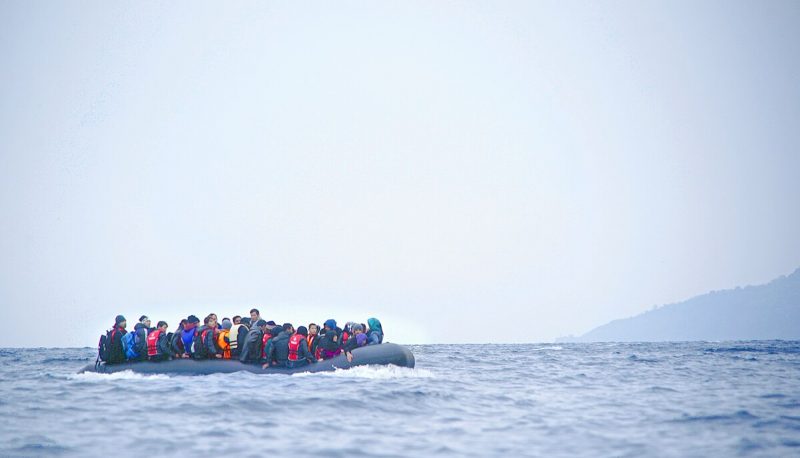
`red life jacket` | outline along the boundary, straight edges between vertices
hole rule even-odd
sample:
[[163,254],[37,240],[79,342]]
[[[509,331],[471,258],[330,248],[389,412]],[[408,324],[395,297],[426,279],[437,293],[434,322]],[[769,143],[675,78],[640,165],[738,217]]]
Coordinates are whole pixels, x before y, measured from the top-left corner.
[[157,346],[158,340],[162,333],[162,330],[156,330],[149,333],[146,340],[147,344],[147,355],[151,357],[158,355],[158,350]]
[[342,333],[342,345],[346,344],[346,343],[349,338],[349,333],[345,331],[345,332]]
[[300,349],[301,343],[306,337],[302,335],[296,333],[290,337],[288,347],[289,348],[288,359],[291,361],[298,361],[298,354]]

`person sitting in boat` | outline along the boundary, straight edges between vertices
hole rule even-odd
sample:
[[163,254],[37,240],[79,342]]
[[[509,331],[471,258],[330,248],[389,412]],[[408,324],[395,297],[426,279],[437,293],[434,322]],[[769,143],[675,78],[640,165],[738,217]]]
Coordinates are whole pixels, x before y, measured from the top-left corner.
[[129,340],[133,345],[133,349],[128,348],[128,352],[127,356],[130,361],[143,361],[147,359],[147,336],[151,330],[151,320],[146,315],[142,315],[134,327],[134,336]]
[[262,354],[263,337],[266,330],[266,321],[262,320],[258,320],[255,324],[248,332],[243,342],[240,343],[241,349],[239,360],[245,363],[256,363],[260,362]]
[[315,359],[321,359],[317,353],[319,338],[319,326],[313,322],[308,325],[308,334],[306,338],[308,347],[312,355],[314,355]]
[[221,350],[217,347],[217,339],[219,335],[219,331],[216,314],[211,313],[204,320],[204,326],[198,329],[197,335],[195,340],[194,355],[195,359],[221,359],[223,355]]
[[199,318],[194,315],[190,315],[187,319],[187,322],[182,331],[181,336],[186,357],[192,357],[194,352],[193,349],[193,345],[194,339],[198,329],[198,325],[200,321]]
[[290,338],[294,333],[294,329],[292,323],[284,323],[283,326],[279,328],[279,333],[267,341],[265,352],[265,360],[262,367],[273,366],[278,366],[285,367],[288,360],[288,343]]
[[369,331],[367,332],[368,344],[369,345],[381,344],[383,340],[383,333],[382,326],[380,322],[377,318],[370,318],[366,321],[369,327]]
[[121,315],[117,315],[115,319],[115,324],[108,338],[108,356],[105,363],[112,364],[118,364],[126,362],[126,357],[122,342],[122,337],[127,333],[126,328],[126,321],[125,317]]
[[241,316],[237,315],[232,318],[232,324],[235,325],[241,324],[242,318]]
[[168,324],[164,321],[159,321],[155,329],[152,330],[148,333],[146,342],[147,352],[146,350],[147,359],[151,361],[163,361],[169,359],[171,353],[169,344],[170,340],[167,332]]
[[179,324],[177,328],[170,337],[169,347],[170,349],[170,356],[175,359],[186,357],[182,337],[182,333],[184,329],[188,322],[188,319],[182,319]]
[[304,366],[310,363],[316,362],[316,359],[308,346],[307,338],[309,333],[305,326],[299,326],[296,331],[289,339],[287,344],[288,352],[286,366],[288,368],[295,368]]
[[232,323],[229,319],[225,318],[222,322],[222,326],[216,339],[217,347],[222,353],[222,359],[231,359],[230,340],[230,331],[232,327]]
[[[244,323],[242,318],[238,316],[234,318],[233,324],[228,334],[228,341],[230,349],[231,359],[238,359],[241,354],[241,348],[248,332],[249,332],[249,325],[245,324]],[[239,322],[237,324],[237,317]]]
[[341,336],[342,330],[336,326],[336,320],[330,319],[324,322],[323,327],[323,331],[320,335],[319,341],[320,355],[322,359],[330,359],[340,354],[342,350],[341,347]]
[[348,340],[343,346],[343,350],[349,363],[352,362],[353,358],[352,351],[357,348],[362,347],[367,345],[367,337],[364,333],[364,327],[360,324],[353,324],[351,327],[352,335]]

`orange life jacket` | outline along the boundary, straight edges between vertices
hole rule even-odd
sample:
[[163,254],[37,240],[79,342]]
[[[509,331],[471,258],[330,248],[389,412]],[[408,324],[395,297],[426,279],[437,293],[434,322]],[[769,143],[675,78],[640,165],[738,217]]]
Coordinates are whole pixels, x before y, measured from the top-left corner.
[[224,339],[229,336],[229,330],[225,329],[220,332],[217,338],[217,344],[219,349],[222,350],[223,355],[223,359],[231,359],[230,343]]
[[288,360],[293,361],[298,361],[299,358],[298,354],[300,349],[301,343],[306,337],[301,334],[294,333],[290,338],[288,345],[289,351],[288,356]]

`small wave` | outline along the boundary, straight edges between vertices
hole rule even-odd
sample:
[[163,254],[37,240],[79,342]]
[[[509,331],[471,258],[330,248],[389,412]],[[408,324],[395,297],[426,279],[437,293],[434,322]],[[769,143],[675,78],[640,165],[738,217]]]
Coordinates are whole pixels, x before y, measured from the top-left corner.
[[332,372],[318,372],[314,373],[306,372],[293,374],[292,377],[304,377],[315,376],[330,377],[353,378],[376,379],[420,378],[434,378],[434,374],[430,370],[422,369],[401,367],[390,365],[386,366],[380,365],[369,365],[365,366],[358,366],[348,369],[337,369]]
[[541,347],[535,347],[530,350],[535,351],[544,351],[555,350],[555,351],[559,350],[563,350],[563,347],[559,346],[543,346]]
[[171,378],[167,375],[163,374],[156,374],[148,375],[136,373],[129,370],[119,372],[106,374],[102,373],[88,372],[76,374],[70,374],[66,377],[71,380],[92,381],[127,380],[167,380]]

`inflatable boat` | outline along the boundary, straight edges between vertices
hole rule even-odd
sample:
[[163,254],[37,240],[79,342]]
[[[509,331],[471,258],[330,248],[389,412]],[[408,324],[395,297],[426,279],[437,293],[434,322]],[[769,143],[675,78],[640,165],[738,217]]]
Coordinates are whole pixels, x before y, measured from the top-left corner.
[[415,359],[410,350],[398,344],[385,343],[353,349],[353,362],[348,362],[344,354],[325,360],[295,368],[277,367],[262,368],[260,364],[248,364],[235,360],[205,360],[179,359],[157,362],[144,361],[140,362],[130,362],[119,364],[107,364],[102,362],[88,365],[79,372],[114,373],[124,371],[131,371],[143,374],[167,374],[204,375],[218,373],[230,373],[242,371],[265,374],[290,374],[294,373],[331,371],[365,365],[392,365],[411,368],[415,367]]

